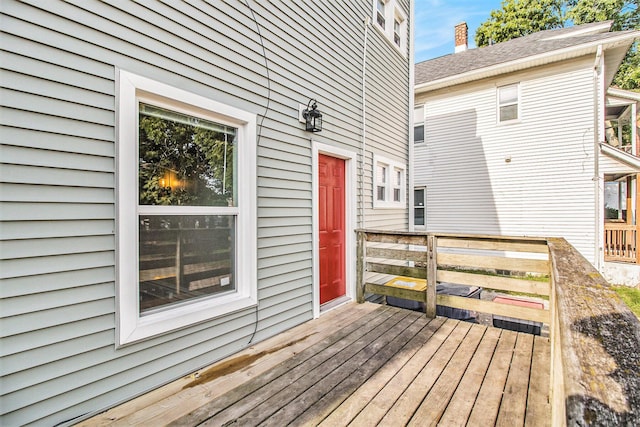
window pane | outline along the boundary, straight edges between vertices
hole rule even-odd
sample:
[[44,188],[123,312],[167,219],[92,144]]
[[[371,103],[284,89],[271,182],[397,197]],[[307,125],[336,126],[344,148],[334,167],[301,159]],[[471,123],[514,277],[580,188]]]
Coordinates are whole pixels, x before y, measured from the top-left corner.
[[377,183],[383,184],[386,183],[386,175],[387,169],[386,167],[382,165],[378,165],[377,168],[377,175],[376,179]]
[[382,201],[386,200],[385,199],[385,186],[377,186],[377,200]]
[[424,205],[424,189],[414,189],[414,205],[417,207],[423,207]]
[[395,202],[399,202],[400,200],[400,189],[398,188],[394,188],[394,200]]
[[414,208],[414,225],[425,225],[425,219],[424,215],[425,209],[421,207],[422,208]]
[[143,313],[149,310],[203,297],[235,290],[234,276],[235,264],[235,220],[235,216],[173,215],[139,217],[139,312]]
[[503,121],[514,120],[518,118],[518,106],[516,105],[511,105],[509,106],[501,107],[500,110],[500,121]]
[[400,170],[396,170],[396,178],[395,185],[400,186],[401,186],[402,180],[402,171]]
[[377,5],[377,14],[376,12],[377,18],[377,22],[384,30],[385,26],[385,2],[382,0],[378,0]]
[[139,204],[144,205],[219,206],[235,206],[237,198],[237,169],[236,165],[237,149],[237,129],[207,120],[146,104],[139,103]]
[[417,125],[419,126],[414,126],[414,143],[419,143],[424,142],[424,125]]
[[499,101],[501,105],[508,103],[514,103],[518,102],[518,85],[512,85],[499,88]]

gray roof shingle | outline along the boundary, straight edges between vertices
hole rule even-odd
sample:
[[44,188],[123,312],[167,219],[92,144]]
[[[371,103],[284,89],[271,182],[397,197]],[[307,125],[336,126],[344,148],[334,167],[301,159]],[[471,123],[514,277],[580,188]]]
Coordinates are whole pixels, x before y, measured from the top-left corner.
[[417,85],[434,81],[460,74],[537,55],[610,38],[614,37],[626,32],[607,32],[593,33],[588,29],[602,26],[604,22],[598,22],[565,28],[542,31],[489,46],[467,50],[462,52],[447,55],[421,62],[415,65],[415,84]]

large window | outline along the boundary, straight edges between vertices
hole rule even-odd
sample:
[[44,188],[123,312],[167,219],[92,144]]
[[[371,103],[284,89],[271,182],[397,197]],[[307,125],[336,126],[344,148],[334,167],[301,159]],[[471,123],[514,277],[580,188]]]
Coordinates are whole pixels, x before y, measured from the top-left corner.
[[374,155],[374,193],[373,202],[374,208],[403,208],[405,203],[406,169],[404,165],[384,157],[376,155]]
[[375,26],[400,53],[405,56],[407,55],[407,20],[405,15],[399,7],[397,0],[373,0],[373,19]]
[[118,216],[118,291],[119,343],[124,344],[215,317],[256,304],[255,265],[255,116],[202,97],[121,70],[119,95],[118,186],[119,211]]
[[519,120],[519,84],[512,84],[506,86],[498,87],[498,106],[499,122],[501,123],[511,121]]

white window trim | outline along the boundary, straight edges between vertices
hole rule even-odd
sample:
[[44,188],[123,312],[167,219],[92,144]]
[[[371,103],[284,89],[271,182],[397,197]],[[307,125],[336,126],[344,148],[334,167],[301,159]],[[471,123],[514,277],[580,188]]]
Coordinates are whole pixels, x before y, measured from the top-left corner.
[[[377,21],[377,8],[378,0],[372,0],[372,17],[373,25],[385,38],[402,56],[406,57],[407,53],[407,17],[399,7],[396,0],[385,0],[385,28],[382,28]],[[397,19],[400,23],[400,46],[397,45],[394,40],[394,24]]]
[[[373,175],[372,184],[373,207],[377,209],[382,208],[394,209],[405,208],[406,204],[406,165],[401,163],[376,154],[373,155]],[[378,174],[378,165],[380,164],[386,166],[385,189],[385,200],[383,201],[377,199]],[[393,201],[394,176],[393,172],[398,169],[402,171],[401,177],[400,194],[400,201]]]
[[[116,236],[117,258],[116,268],[117,274],[116,310],[117,324],[116,345],[120,346],[138,341],[254,306],[257,302],[256,186],[256,151],[255,147],[256,115],[218,102],[120,69],[117,74],[117,175],[117,232]],[[192,207],[193,213],[222,214],[236,214],[236,249],[235,292],[189,301],[141,316],[139,312],[138,237],[138,215],[144,212],[173,213],[169,206],[138,206],[138,102],[140,98],[172,109],[235,126],[238,130],[238,164],[243,166],[238,176],[238,208],[214,208]]]
[[[508,124],[512,124],[521,122],[521,84],[518,82],[501,85],[496,87],[496,118],[497,124],[501,125]],[[517,118],[509,120],[501,121],[500,116],[500,111],[501,107],[505,106],[514,105],[513,103],[500,104],[500,90],[511,86],[516,86],[517,92],[517,102],[514,104],[517,105]]]

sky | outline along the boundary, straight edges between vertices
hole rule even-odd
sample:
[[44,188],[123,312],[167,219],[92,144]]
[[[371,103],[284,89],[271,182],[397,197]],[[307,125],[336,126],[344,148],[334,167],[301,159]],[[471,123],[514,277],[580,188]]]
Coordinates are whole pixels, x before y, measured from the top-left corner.
[[501,7],[502,0],[415,0],[415,63],[449,54],[454,52],[454,27],[461,22],[466,22],[469,28],[469,48],[475,47],[474,38],[476,29],[481,23],[489,18],[491,10],[497,9]]

